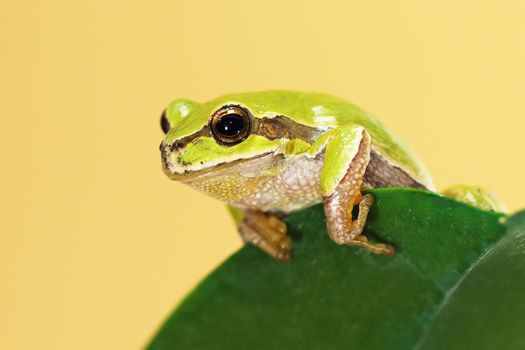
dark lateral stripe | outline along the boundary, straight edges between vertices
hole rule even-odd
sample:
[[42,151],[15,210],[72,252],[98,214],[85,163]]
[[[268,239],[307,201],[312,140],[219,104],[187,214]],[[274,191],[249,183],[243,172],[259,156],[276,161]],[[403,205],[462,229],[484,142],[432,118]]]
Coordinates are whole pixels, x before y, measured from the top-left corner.
[[[253,123],[252,134],[262,136],[271,140],[282,138],[293,139],[300,139],[310,144],[312,144],[324,131],[316,128],[307,126],[300,124],[285,116],[277,116],[273,118],[254,118]],[[209,137],[213,137],[209,125],[209,123],[200,130],[195,133],[175,142],[171,146],[171,151],[183,147],[197,138],[202,136]]]
[[191,142],[195,139],[199,137],[206,136],[210,137],[212,136],[208,124],[201,129],[195,133],[191,135],[185,137],[172,143],[169,150],[173,151],[178,148],[182,148]]
[[272,140],[281,138],[294,139],[300,139],[310,144],[311,144],[325,131],[316,128],[307,126],[300,124],[285,116],[278,116],[271,118],[264,118],[260,119],[256,118],[254,120],[253,134],[259,135]]

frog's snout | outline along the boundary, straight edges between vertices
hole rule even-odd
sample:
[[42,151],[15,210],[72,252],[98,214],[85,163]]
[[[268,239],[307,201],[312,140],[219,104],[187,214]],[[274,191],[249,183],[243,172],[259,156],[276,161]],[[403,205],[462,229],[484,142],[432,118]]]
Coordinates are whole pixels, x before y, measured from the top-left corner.
[[183,152],[184,145],[179,142],[170,143],[162,142],[159,147],[161,155],[162,167],[164,171],[169,177],[173,177],[175,174],[181,172],[176,170],[185,164],[180,164],[179,155]]
[[160,144],[159,148],[161,152],[161,153],[166,155],[170,153],[180,153],[181,151],[184,146],[183,144],[179,142],[167,143],[164,141]]
[[162,164],[165,169],[167,169],[169,166],[169,160],[171,157],[169,156],[173,153],[172,149],[173,149],[171,145],[164,142],[162,142],[159,147],[161,155]]
[[166,152],[166,148],[164,142],[163,142],[159,145],[159,149],[161,154],[161,160],[163,168],[166,169],[167,165],[168,157]]

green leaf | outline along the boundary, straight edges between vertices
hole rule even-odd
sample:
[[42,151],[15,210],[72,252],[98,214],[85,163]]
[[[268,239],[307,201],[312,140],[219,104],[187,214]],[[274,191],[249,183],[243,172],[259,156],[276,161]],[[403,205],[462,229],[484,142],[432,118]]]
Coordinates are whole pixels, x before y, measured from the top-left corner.
[[499,241],[497,245],[475,264],[445,300],[428,329],[420,344],[419,349],[446,349],[449,342],[455,345],[457,349],[525,349],[525,304],[524,300],[525,292],[525,211],[508,220],[508,233]]
[[287,217],[289,232],[294,240],[293,257],[288,263],[278,263],[252,246],[244,246],[203,281],[170,316],[147,348],[152,350],[169,349],[479,349],[502,349],[525,348],[525,326],[525,311],[522,297],[525,285],[525,212],[510,219],[506,235],[501,214],[484,212],[469,206],[428,192],[405,189],[381,189],[373,191],[376,201],[367,224],[366,233],[374,239],[392,243],[399,251],[395,257],[376,256],[360,248],[335,245],[327,235],[322,207],[316,206]]

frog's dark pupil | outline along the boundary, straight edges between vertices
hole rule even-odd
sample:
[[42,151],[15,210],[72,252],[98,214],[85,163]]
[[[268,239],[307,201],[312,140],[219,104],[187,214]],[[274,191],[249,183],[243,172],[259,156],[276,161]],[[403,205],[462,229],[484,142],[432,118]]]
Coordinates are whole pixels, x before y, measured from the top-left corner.
[[161,124],[162,131],[166,134],[168,133],[170,129],[170,125],[167,119],[166,112],[165,110],[164,110],[161,116],[160,122]]
[[232,114],[227,114],[221,117],[216,126],[217,131],[223,135],[229,137],[238,135],[242,131],[244,127],[244,120],[241,115],[234,113],[230,113]]

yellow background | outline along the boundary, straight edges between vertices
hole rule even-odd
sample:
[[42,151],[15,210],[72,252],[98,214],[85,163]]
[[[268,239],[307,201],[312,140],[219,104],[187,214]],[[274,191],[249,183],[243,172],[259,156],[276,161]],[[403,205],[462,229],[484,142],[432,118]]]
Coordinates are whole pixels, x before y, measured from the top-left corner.
[[523,162],[525,114],[525,1],[504,1],[250,1],[48,1],[23,0],[4,4],[0,15],[1,65],[1,105],[0,342],[1,349],[132,349],[142,347],[174,306],[203,276],[241,245],[223,205],[165,178],[160,167],[158,147],[162,137],[158,123],[161,110],[175,96],[203,100],[228,92],[278,88],[320,91],[339,95],[371,111],[401,136],[426,161],[439,189],[453,183],[483,184],[498,194],[513,211],[525,207]]

